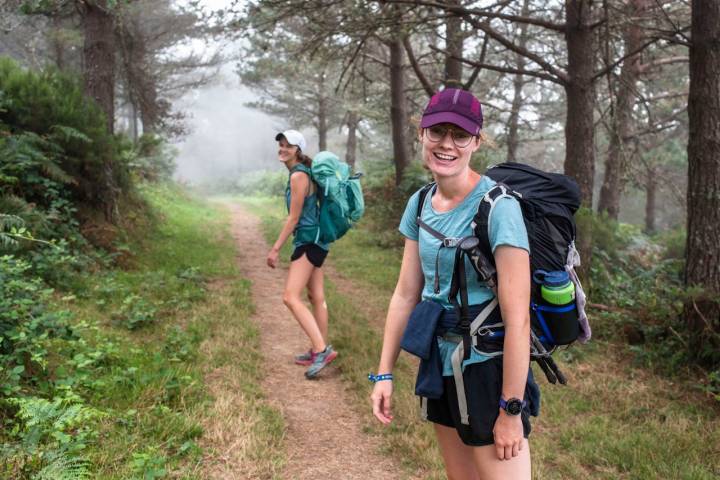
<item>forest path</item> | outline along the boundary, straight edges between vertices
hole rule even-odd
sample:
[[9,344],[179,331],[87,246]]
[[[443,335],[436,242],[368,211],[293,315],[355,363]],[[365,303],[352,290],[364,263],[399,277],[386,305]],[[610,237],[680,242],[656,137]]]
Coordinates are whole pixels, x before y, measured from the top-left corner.
[[266,264],[266,257],[269,247],[261,234],[261,221],[237,204],[228,204],[232,214],[232,232],[237,244],[237,258],[243,275],[252,281],[252,293],[255,312],[253,318],[261,332],[261,350],[266,362],[265,379],[262,386],[272,405],[281,411],[286,423],[285,441],[287,460],[282,478],[291,479],[394,479],[407,478],[399,465],[380,453],[380,441],[363,432],[363,420],[354,409],[350,391],[346,391],[336,367],[331,364],[322,371],[317,380],[309,381],[304,378],[305,367],[294,365],[293,355],[308,349],[308,340],[281,300],[287,270],[283,268],[270,269]]

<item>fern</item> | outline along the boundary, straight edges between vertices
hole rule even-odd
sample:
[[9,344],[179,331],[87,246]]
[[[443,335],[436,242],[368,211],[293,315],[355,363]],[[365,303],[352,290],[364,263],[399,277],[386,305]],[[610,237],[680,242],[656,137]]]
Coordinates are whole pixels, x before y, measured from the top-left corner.
[[25,399],[15,399],[11,402],[19,407],[17,417],[23,421],[26,431],[40,430],[45,432],[49,431],[54,432],[73,428],[93,419],[103,416],[101,412],[85,405],[69,403],[61,399],[56,399],[52,402],[41,398],[27,398]]
[[60,183],[69,184],[76,183],[75,179],[69,175],[56,163],[55,159],[62,159],[65,151],[56,143],[33,132],[24,132],[12,136],[0,143],[0,156],[12,161],[13,170],[27,171],[33,169],[40,169],[47,177]]
[[[44,230],[48,224],[48,215],[38,208],[24,199],[18,196],[10,194],[2,195],[0,192],[0,214],[21,219],[24,223],[25,227],[34,232],[38,232]],[[13,224],[8,226],[12,228]],[[0,230],[4,230],[2,227]]]
[[52,139],[59,139],[67,142],[70,141],[77,141],[81,143],[89,144],[92,143],[92,139],[82,132],[74,128],[66,126],[60,125],[54,125],[50,128],[53,135]]
[[82,480],[91,478],[90,465],[88,461],[78,455],[85,445],[89,437],[93,435],[90,424],[96,419],[103,417],[105,414],[86,405],[59,398],[52,400],[34,397],[8,399],[8,403],[18,408],[15,418],[19,422],[13,434],[19,439],[20,451],[27,452],[33,457],[32,462],[39,471],[31,478],[39,480]]
[[11,215],[0,213],[0,231],[4,231],[13,228],[18,228],[24,226],[24,221],[20,218],[14,215]]
[[48,455],[47,464],[42,470],[32,477],[35,480],[82,480],[91,478],[91,473],[89,469],[87,460],[70,457],[63,453],[54,452]]
[[17,240],[18,234],[24,226],[24,222],[20,217],[0,213],[0,248],[6,249],[7,248],[11,248],[17,246]]

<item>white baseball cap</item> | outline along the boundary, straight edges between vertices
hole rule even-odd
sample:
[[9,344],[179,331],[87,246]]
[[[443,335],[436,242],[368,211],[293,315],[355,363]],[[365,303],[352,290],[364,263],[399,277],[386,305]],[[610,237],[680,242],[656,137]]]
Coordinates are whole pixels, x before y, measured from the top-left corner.
[[301,151],[305,152],[306,148],[306,141],[303,135],[299,131],[290,129],[277,134],[275,138],[276,141],[280,141],[283,137],[287,140],[288,144],[299,147]]

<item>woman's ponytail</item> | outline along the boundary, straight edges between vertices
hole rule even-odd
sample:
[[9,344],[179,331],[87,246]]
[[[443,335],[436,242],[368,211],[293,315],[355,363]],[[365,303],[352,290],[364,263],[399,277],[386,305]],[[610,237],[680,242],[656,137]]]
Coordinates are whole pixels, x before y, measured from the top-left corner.
[[308,168],[311,168],[312,164],[312,159],[308,156],[302,153],[300,149],[298,148],[297,156],[297,160],[302,164]]

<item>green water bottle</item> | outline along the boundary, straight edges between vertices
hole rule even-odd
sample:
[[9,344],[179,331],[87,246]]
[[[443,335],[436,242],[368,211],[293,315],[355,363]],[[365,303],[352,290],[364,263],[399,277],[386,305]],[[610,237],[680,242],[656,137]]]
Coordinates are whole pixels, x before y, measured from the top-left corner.
[[535,306],[535,314],[544,334],[546,343],[554,345],[566,345],[575,341],[579,334],[578,313],[575,302],[575,286],[566,271],[548,271],[538,270],[533,275],[534,281],[540,285],[540,293],[541,299],[540,304]]
[[547,302],[552,305],[565,305],[569,304],[575,300],[575,287],[566,271],[558,271],[546,272],[540,271],[536,273],[544,273],[541,285],[541,297]]

